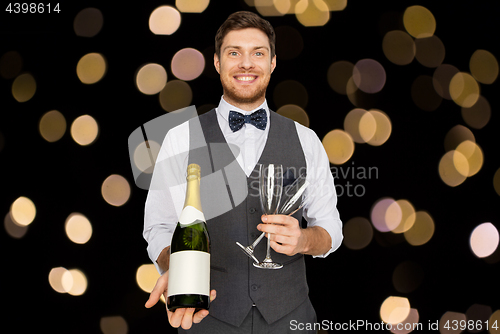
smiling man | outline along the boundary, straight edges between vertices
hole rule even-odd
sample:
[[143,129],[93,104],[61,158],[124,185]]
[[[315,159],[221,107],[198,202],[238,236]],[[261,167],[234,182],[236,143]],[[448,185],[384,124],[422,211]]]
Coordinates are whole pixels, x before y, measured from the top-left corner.
[[[337,198],[328,159],[320,140],[313,131],[270,110],[265,95],[271,76],[276,67],[275,34],[269,22],[250,12],[238,12],[229,16],[219,29],[215,38],[214,66],[220,75],[223,92],[218,107],[198,117],[205,143],[225,143],[240,148],[236,158],[229,149],[225,151],[230,160],[235,158],[239,165],[237,173],[247,184],[249,194],[243,202],[236,205],[229,211],[207,221],[211,242],[211,285],[212,289],[210,312],[206,310],[178,309],[174,312],[167,311],[170,324],[179,328],[179,333],[229,334],[234,333],[287,333],[293,331],[291,323],[316,323],[316,315],[308,296],[304,258],[305,254],[324,258],[340,246],[342,239],[342,226],[336,206]],[[149,191],[146,204],[144,236],[148,243],[148,254],[162,274],[145,306],[152,307],[167,290],[170,240],[178,218],[174,212],[181,212],[183,196],[180,200],[174,194]],[[307,170],[307,179],[310,185],[306,191],[304,207],[292,216],[277,215],[262,216],[258,194],[250,184],[258,178],[258,163],[279,163],[292,172]],[[240,241],[251,243],[261,231],[271,233],[272,259],[283,264],[283,269],[271,270],[256,268],[234,243]],[[194,138],[200,134],[194,132],[192,122],[186,122],[168,132],[158,158],[167,158],[195,146]],[[209,168],[221,163],[212,158],[208,163],[191,151],[179,170],[186,170],[188,163],[196,163]],[[264,250],[263,246],[254,253],[263,258]],[[303,216],[307,222],[307,228],[302,228],[300,222]],[[154,174],[161,173],[156,167]],[[202,207],[205,200],[202,193]]]

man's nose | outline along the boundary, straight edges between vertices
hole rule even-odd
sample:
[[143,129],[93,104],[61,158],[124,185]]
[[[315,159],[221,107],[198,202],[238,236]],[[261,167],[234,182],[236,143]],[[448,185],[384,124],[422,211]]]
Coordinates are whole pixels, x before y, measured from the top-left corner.
[[244,54],[241,58],[241,60],[239,66],[241,68],[246,69],[250,69],[254,67],[255,66],[252,60],[251,55],[247,54]]

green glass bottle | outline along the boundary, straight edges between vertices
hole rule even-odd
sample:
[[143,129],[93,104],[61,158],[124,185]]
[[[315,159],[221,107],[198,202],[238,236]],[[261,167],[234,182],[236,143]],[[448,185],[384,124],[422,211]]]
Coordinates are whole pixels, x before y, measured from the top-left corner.
[[185,203],[172,238],[170,249],[169,272],[167,294],[167,306],[170,311],[181,308],[209,309],[210,299],[210,240],[201,206],[200,193],[200,167],[196,164],[190,164],[187,169],[187,187]]

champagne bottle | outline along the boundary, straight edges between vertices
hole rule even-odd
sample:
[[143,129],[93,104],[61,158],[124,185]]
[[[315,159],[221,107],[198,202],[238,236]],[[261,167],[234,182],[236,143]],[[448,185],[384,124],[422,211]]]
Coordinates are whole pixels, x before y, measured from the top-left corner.
[[200,167],[196,164],[190,164],[187,169],[187,189],[185,203],[172,238],[170,249],[169,274],[168,280],[167,305],[168,309],[172,311],[178,308],[208,309],[210,300],[210,241],[204,216],[202,212],[200,197]]

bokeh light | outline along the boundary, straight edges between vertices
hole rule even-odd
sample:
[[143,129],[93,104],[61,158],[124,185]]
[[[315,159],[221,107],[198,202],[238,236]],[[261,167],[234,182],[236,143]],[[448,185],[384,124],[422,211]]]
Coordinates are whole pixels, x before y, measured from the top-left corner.
[[309,117],[304,109],[299,106],[293,104],[289,104],[281,107],[277,110],[278,115],[279,114],[295,121],[306,127],[309,127]]
[[392,205],[397,202],[392,198],[381,198],[375,202],[371,209],[370,214],[371,221],[373,225],[378,231],[383,232],[388,232],[396,228],[400,224],[402,217],[402,211],[399,205]]
[[480,89],[479,85],[475,79],[469,74],[464,72],[459,72],[453,76],[450,82],[450,95],[455,103],[462,107],[469,108],[473,106],[478,100],[480,95]]
[[76,16],[74,20],[73,27],[75,32],[77,36],[86,37],[93,37],[97,35],[101,30],[103,26],[103,17],[102,13],[99,9],[95,8],[87,8],[80,11]]
[[330,11],[341,11],[345,9],[347,5],[347,0],[324,0],[328,7]]
[[[500,334],[500,310],[497,310],[491,315],[489,319],[489,323],[492,324],[489,330],[490,334]],[[493,324],[494,324],[496,323],[497,328],[492,328]]]
[[347,85],[353,74],[354,64],[348,61],[338,61],[331,64],[327,72],[327,79],[330,86],[334,91],[340,94],[346,95],[347,93],[346,89]]
[[103,334],[127,334],[129,330],[128,324],[127,323],[125,319],[121,316],[108,316],[106,317],[102,317],[100,320],[100,328]]
[[415,57],[416,52],[416,48],[415,43],[412,37],[405,32],[400,30],[394,30],[386,33],[383,39],[382,46],[383,51],[388,60],[397,65],[407,65],[411,63]]
[[410,245],[414,246],[418,246],[426,244],[430,240],[434,234],[435,228],[434,220],[432,218],[427,212],[423,211],[418,211],[414,214],[415,216],[415,221],[412,227],[408,231],[404,232],[404,236],[406,240]]
[[392,333],[397,334],[407,334],[413,332],[413,331],[417,332],[417,330],[421,329],[421,322],[419,325],[419,314],[417,309],[411,308],[409,314],[405,320],[399,325],[393,326],[391,330]]
[[461,110],[462,117],[466,124],[471,127],[475,129],[481,129],[489,123],[491,116],[491,107],[488,101],[484,96],[480,96],[477,102],[470,108],[466,108],[462,107]]
[[149,28],[151,32],[157,35],[170,35],[177,31],[181,23],[181,16],[178,10],[170,6],[161,6],[152,11],[149,20]]
[[160,92],[159,97],[160,104],[162,108],[166,111],[170,112],[175,111],[182,108],[188,107],[191,103],[193,95],[191,88],[187,82],[180,80],[172,80],[166,84],[164,89]]
[[157,270],[153,264],[144,264],[139,267],[136,273],[136,281],[139,287],[144,291],[150,293],[153,289],[157,281],[160,276]]
[[385,84],[386,80],[386,74],[385,70],[381,64],[377,61],[373,59],[362,59],[355,64],[353,70],[352,78],[355,85],[363,92],[372,94],[381,91]]
[[[455,187],[461,184],[466,180],[466,176],[468,173],[468,162],[466,157],[462,153],[452,150],[444,154],[439,163],[438,169],[440,177],[444,183],[451,187]],[[457,165],[460,170],[461,171],[457,170]]]
[[154,141],[150,140],[148,141],[142,142],[138,145],[134,151],[133,159],[136,167],[144,173],[151,174],[153,171],[156,159],[159,153],[161,145]]
[[455,150],[461,143],[468,140],[469,141],[475,142],[475,137],[471,130],[466,127],[462,125],[457,125],[450,129],[447,133],[444,140],[444,145],[445,151]]
[[470,246],[472,251],[477,257],[482,258],[486,257],[494,253],[498,246],[499,242],[499,233],[497,228],[492,224],[488,222],[476,226],[471,234],[470,239]]
[[[439,330],[440,334],[458,334],[463,332],[463,330],[461,330],[459,325],[455,326],[452,325],[455,324],[466,323],[466,318],[465,314],[461,313],[448,311],[448,312],[444,313],[440,320],[439,321]],[[445,328],[446,324],[448,324],[448,328]]]
[[342,164],[349,160],[352,156],[354,152],[354,143],[352,137],[346,132],[337,128],[336,130],[333,130],[326,134],[322,141],[322,143],[328,156],[330,162],[338,165]]
[[51,142],[55,142],[62,138],[62,137],[66,131],[67,126],[66,121],[64,117],[60,112],[56,110],[52,110],[44,114],[40,120],[39,125],[39,131],[41,135],[46,141]]
[[410,304],[408,298],[393,296],[389,296],[382,304],[380,310],[380,316],[382,320],[386,323],[392,324],[396,324],[404,321],[408,316],[410,312]]
[[455,66],[447,64],[441,64],[435,69],[433,76],[433,85],[436,92],[442,97],[448,100],[452,100],[450,93],[450,83],[452,79],[459,71]]
[[359,143],[365,143],[372,139],[375,134],[377,126],[377,123],[372,113],[360,108],[355,108],[349,112],[346,116],[344,120],[344,130],[350,134],[354,142]]
[[65,220],[65,230],[66,234],[71,241],[77,244],[83,244],[87,243],[90,239],[92,235],[92,226],[90,222],[87,217],[82,214],[78,213],[73,213]]
[[398,292],[403,293],[409,293],[415,291],[419,287],[422,282],[424,277],[424,273],[422,267],[418,264],[416,262],[407,260],[402,262],[394,269],[392,277],[392,281],[395,288]]
[[493,185],[496,192],[500,197],[500,169],[498,169],[495,173],[493,179]]
[[107,70],[107,66],[106,61],[103,55],[98,53],[90,53],[83,56],[79,61],[77,65],[77,75],[81,82],[85,84],[93,84],[99,82],[104,76]]
[[416,216],[415,214],[415,210],[412,204],[408,200],[402,199],[395,202],[391,203],[387,210],[386,217],[388,212],[393,215],[397,213],[396,205],[401,211],[401,219],[397,226],[390,231],[397,234],[403,233],[407,231],[414,225]]
[[195,49],[191,48],[186,48],[179,51],[174,55],[172,59],[171,64],[172,73],[178,78],[182,80],[188,81],[193,80],[200,76],[204,69],[205,65],[205,60],[203,54],[199,51]]
[[137,87],[142,94],[153,95],[159,93],[165,86],[167,82],[167,73],[163,66],[154,63],[150,63],[143,66],[138,70],[136,77],[136,83]]
[[382,111],[377,109],[371,109],[367,111],[374,117],[376,124],[376,129],[374,134],[372,138],[367,141],[368,144],[374,146],[379,146],[384,144],[388,140],[391,135],[392,131],[392,124],[388,115]]
[[36,209],[35,205],[32,200],[26,197],[22,196],[15,200],[12,204],[10,208],[10,214],[13,222],[21,226],[26,226],[32,223],[36,216]]
[[344,235],[343,244],[348,248],[354,250],[359,250],[364,248],[369,245],[369,244],[373,238],[373,229],[368,219],[361,217],[354,217],[345,223],[343,227],[343,237]]
[[12,94],[15,99],[19,102],[26,102],[30,100],[34,95],[36,91],[37,85],[35,80],[33,76],[29,73],[24,73],[18,76],[17,76],[12,85]]
[[10,212],[9,212],[5,215],[4,222],[4,227],[7,234],[13,238],[18,239],[24,237],[28,230],[28,225],[24,226],[19,225],[15,223],[12,219]]
[[[483,164],[484,159],[482,149],[476,143],[469,140],[466,140],[457,146],[456,151],[461,153],[466,158],[467,162],[467,172],[464,176],[470,177],[478,173],[481,168]],[[457,171],[462,173],[461,168],[460,170],[456,164]],[[455,158],[454,163],[457,164]]]
[[201,13],[208,7],[210,0],[199,0],[195,1],[189,0],[176,0],[175,3],[176,7],[180,12],[191,13]]
[[307,27],[320,26],[324,25],[329,21],[330,17],[330,12],[328,7],[324,0],[300,0],[295,7],[295,13],[298,21],[303,25]]
[[82,146],[90,145],[95,141],[97,137],[99,132],[99,128],[97,123],[93,117],[88,115],[82,115],[75,119],[70,128],[71,135],[75,142]]
[[416,5],[407,8],[403,15],[403,23],[405,28],[409,34],[416,38],[425,38],[429,37],[433,35],[436,29],[436,22],[433,14],[426,8],[422,6]]
[[0,76],[6,79],[12,79],[19,75],[22,69],[23,61],[21,55],[16,51],[8,51],[0,57]]
[[445,48],[443,42],[435,35],[430,37],[424,38],[415,39],[416,51],[415,57],[420,64],[426,67],[435,68],[442,64],[445,57]]
[[498,62],[494,55],[490,52],[485,50],[477,50],[471,57],[469,65],[472,76],[479,82],[485,84],[491,84],[497,79],[499,71],[499,67]]
[[115,206],[121,206],[125,204],[129,200],[131,192],[130,186],[127,180],[121,175],[113,174],[106,178],[103,183],[101,189],[101,193],[105,201],[109,204]]
[[254,5],[260,15],[265,16],[282,16],[288,12],[291,8],[291,4],[289,0],[254,0]]
[[[467,321],[468,325],[472,323],[476,324],[475,328],[472,326],[468,326],[467,331],[470,333],[478,333],[483,332],[484,328],[479,328],[478,324],[486,324],[492,314],[492,310],[490,306],[478,304],[473,304],[466,310],[465,314]],[[490,327],[499,327],[498,324],[496,326],[493,324],[487,326]]]
[[302,108],[306,108],[308,101],[308,94],[306,88],[299,82],[295,80],[286,80],[279,83],[275,88],[273,94],[273,98],[276,106],[279,108],[285,105],[291,104],[296,105]]
[[71,274],[69,275],[65,274],[69,272],[66,268],[61,267],[57,267],[50,270],[48,278],[50,286],[58,293],[67,293],[71,288],[73,284],[73,279]]
[[62,281],[66,281],[67,277],[71,277],[72,279],[72,284],[70,288],[67,292],[69,294],[74,296],[78,296],[82,295],[86,292],[88,284],[88,282],[85,274],[81,271],[77,269],[72,269],[68,271],[63,273]]

